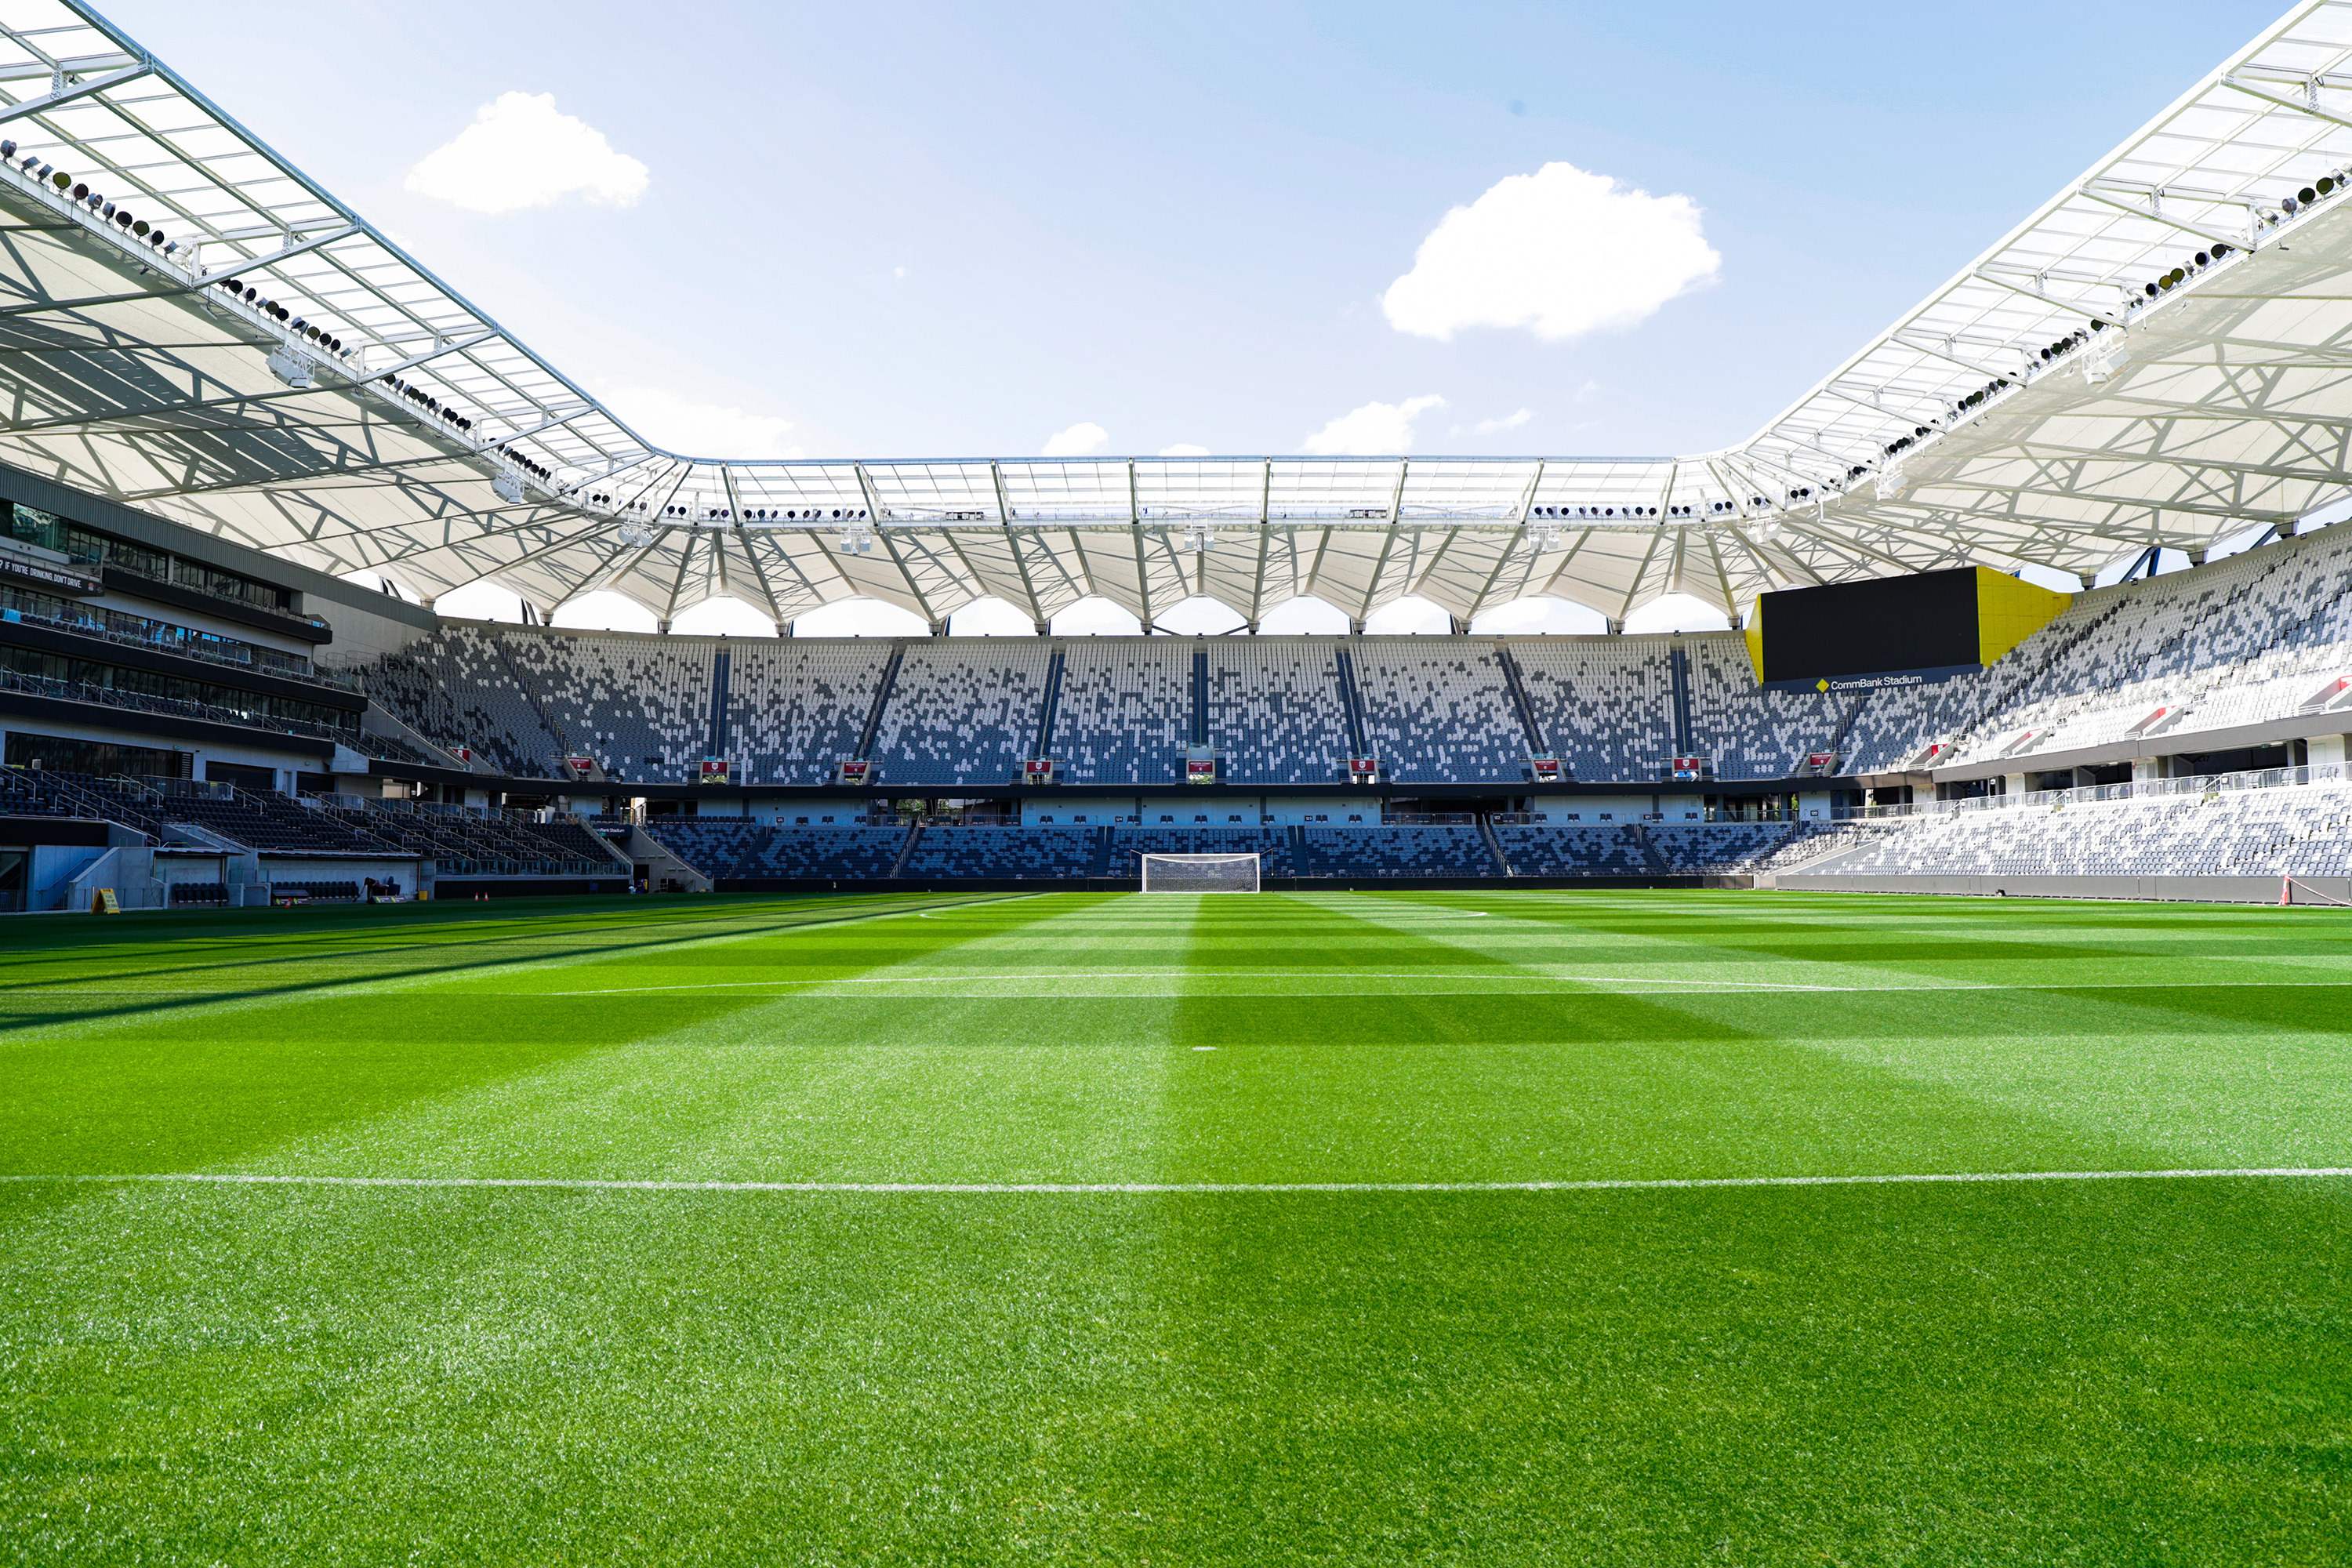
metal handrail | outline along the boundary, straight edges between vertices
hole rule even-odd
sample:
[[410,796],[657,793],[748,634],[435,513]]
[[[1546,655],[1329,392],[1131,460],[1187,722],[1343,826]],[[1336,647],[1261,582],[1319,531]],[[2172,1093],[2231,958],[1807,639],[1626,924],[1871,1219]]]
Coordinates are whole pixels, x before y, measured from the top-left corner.
[[2192,795],[2208,798],[2232,793],[2345,782],[2347,775],[2344,763],[2326,763],[2162,779],[2137,780],[2063,789],[1980,795],[1965,799],[1832,807],[1832,820],[1873,820],[2015,809],[2059,810],[2084,804]]
[[200,702],[126,692],[114,688],[87,686],[0,668],[0,689],[8,689],[131,710],[194,718],[278,733],[297,735],[347,744],[356,732],[356,712],[353,731],[341,731],[320,724],[244,710],[228,709]]
[[[124,647],[155,649],[226,668],[248,670],[357,695],[364,689],[356,679],[315,669],[307,658],[175,624],[103,609],[99,613],[158,628],[157,634],[142,636],[96,619],[74,616],[61,616],[30,603],[37,596],[0,587],[0,606],[13,622],[38,625]],[[247,651],[256,657],[238,658],[183,638],[203,638]],[[269,655],[298,662],[290,666],[271,662]]]

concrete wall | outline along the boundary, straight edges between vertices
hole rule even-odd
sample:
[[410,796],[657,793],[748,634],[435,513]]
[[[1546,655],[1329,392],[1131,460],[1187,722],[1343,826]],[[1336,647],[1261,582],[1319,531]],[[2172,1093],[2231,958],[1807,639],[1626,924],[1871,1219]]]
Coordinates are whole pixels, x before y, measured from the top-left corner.
[[[1362,816],[1367,823],[1379,823],[1382,804],[1379,796],[1288,797],[1269,794],[1260,797],[1261,815],[1275,816],[1276,826],[1346,826],[1349,816]],[[1156,819],[1161,812],[1154,809],[1144,817],[1147,826],[1159,826]],[[1123,814],[1133,815],[1136,802],[1124,803]],[[1203,805],[1182,816],[1187,816],[1212,809]]]
[[1616,795],[1535,795],[1529,800],[1530,812],[1544,816],[1549,823],[1616,824],[1643,821],[1655,810],[1669,823],[1683,821],[1690,812],[1704,819],[1704,797],[1695,795],[1655,795],[1645,794]]
[[414,892],[420,883],[420,862],[414,858],[307,858],[265,854],[260,861],[261,879],[268,882],[344,881],[362,884],[368,877],[382,880],[398,880],[404,890]]

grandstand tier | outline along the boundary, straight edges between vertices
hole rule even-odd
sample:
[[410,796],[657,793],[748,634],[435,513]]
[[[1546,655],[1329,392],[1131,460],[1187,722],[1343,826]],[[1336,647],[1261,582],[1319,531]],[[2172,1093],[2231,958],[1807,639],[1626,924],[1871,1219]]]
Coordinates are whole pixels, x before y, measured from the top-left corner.
[[[2299,769],[2305,783],[2340,777],[2352,705],[2352,531],[2317,529],[2189,569],[2084,592],[1987,665],[1925,684],[1794,690],[1762,683],[1741,635],[817,639],[752,640],[571,631],[413,616],[323,681],[351,717],[323,745],[261,708],[191,723],[166,700],[77,720],[75,682],[0,699],[8,764],[3,806],[19,819],[68,816],[116,826],[195,880],[257,889],[260,872],[197,864],[202,853],[404,858],[412,889],[454,875],[719,886],[812,882],[1131,882],[1139,853],[1258,853],[1269,885],[1318,880],[1763,877],[1807,839],[1857,822],[1974,817],[1940,859],[1843,868],[1845,876],[1949,876],[1972,855],[1990,876],[2034,858],[2010,844],[2065,832],[2044,813],[1984,812],[2032,800],[2178,790],[2199,779]],[[45,605],[45,637],[149,636],[128,608],[84,625]],[[2033,876],[2122,876],[2129,858],[2052,858]],[[568,824],[584,816],[648,834],[645,857]],[[68,896],[58,875],[35,873],[16,901],[54,908]],[[333,650],[241,656],[287,670]],[[230,657],[195,645],[153,656],[186,663]],[[2318,859],[2275,874],[2331,876]],[[2239,875],[2215,847],[2206,873]],[[1370,782],[1349,764],[1377,756]]]
[[[449,623],[369,671],[377,700],[417,733],[500,760],[510,777],[554,779],[563,754],[590,750],[612,784],[684,784],[717,742],[710,715],[724,704],[730,783],[834,787],[842,761],[865,761],[866,795],[937,794],[1021,786],[1030,757],[1051,751],[1058,787],[1180,785],[1189,753],[1213,752],[1219,785],[1262,789],[1347,784],[1351,756],[1379,756],[1391,795],[1426,786],[1534,790],[1533,757],[1556,758],[1564,785],[1760,784],[1811,779],[1933,785],[2199,755],[2298,740],[2340,748],[2345,693],[2321,691],[2352,666],[2352,538],[2322,529],[2191,570],[2085,592],[1988,665],[1933,683],[1841,691],[1773,689],[1759,681],[1740,633],[1546,637],[983,638],[760,644]],[[1673,778],[1676,757],[1703,760],[1702,780]],[[718,658],[731,649],[731,683],[718,691]]]

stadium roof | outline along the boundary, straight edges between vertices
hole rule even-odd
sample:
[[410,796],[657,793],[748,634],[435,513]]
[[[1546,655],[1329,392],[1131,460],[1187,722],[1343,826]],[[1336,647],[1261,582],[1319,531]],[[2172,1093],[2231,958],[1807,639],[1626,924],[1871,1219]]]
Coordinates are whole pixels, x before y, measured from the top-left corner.
[[1103,595],[1146,620],[1192,594],[1213,595],[1250,621],[1294,595],[1314,594],[1354,617],[1412,594],[1461,616],[1531,594],[1559,595],[1615,616],[1672,591],[1732,609],[1763,589],[1973,563],[2086,574],[2154,545],[2193,551],[2265,521],[2287,526],[2346,492],[2352,427],[2352,206],[2335,184],[2352,164],[2352,3],[2301,4],[1738,447],[1682,458],[722,459],[662,452],[101,17],[70,0],[24,0],[0,29],[0,134],[18,144],[0,171],[0,355],[10,369],[0,459],[330,571],[383,573],[428,597],[493,574],[543,612],[589,590],[625,592],[665,619],[712,594],[734,595],[782,620],[858,595],[895,603],[935,623],[979,596],[1003,597],[1042,622],[1084,595]]

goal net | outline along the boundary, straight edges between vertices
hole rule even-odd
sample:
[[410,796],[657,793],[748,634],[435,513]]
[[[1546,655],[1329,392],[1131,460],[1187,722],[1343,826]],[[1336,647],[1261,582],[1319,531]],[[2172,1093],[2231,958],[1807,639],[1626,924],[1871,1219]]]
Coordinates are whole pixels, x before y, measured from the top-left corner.
[[1260,855],[1253,854],[1184,855],[1181,854],[1143,854],[1141,858],[1141,890],[1146,893],[1180,892],[1183,893],[1259,892]]

